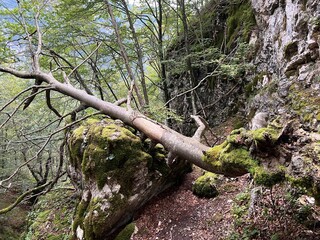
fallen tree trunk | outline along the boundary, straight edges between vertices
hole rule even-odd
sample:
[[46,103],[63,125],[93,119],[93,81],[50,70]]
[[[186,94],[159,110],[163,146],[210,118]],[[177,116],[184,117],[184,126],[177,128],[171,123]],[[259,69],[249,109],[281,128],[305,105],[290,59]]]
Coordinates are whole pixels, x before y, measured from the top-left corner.
[[9,73],[17,77],[27,79],[36,79],[49,84],[52,88],[54,90],[78,100],[83,104],[98,110],[114,119],[119,119],[128,125],[144,133],[147,137],[156,142],[160,143],[169,151],[173,154],[182,158],[206,170],[216,172],[214,168],[209,164],[203,161],[204,152],[205,152],[210,148],[192,138],[184,136],[164,125],[150,119],[138,112],[130,110],[102,100],[81,90],[78,89],[67,83],[62,83],[55,79],[53,75],[38,71],[33,73],[21,72],[10,68],[0,67],[0,71],[3,72]]

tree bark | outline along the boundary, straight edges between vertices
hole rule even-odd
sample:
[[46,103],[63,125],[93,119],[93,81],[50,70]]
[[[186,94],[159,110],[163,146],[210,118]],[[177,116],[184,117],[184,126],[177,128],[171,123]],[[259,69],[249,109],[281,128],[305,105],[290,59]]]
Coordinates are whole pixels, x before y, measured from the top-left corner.
[[32,73],[21,72],[16,70],[0,66],[0,72],[6,72],[20,78],[29,79],[39,79],[49,84],[52,88],[54,90],[80,101],[84,104],[98,110],[114,119],[120,119],[126,124],[133,127],[142,132],[149,138],[156,142],[161,143],[167,150],[180,157],[198,166],[203,169],[210,171],[215,171],[215,169],[209,164],[203,161],[204,152],[210,148],[191,138],[184,136],[162,124],[156,122],[150,119],[138,112],[126,110],[126,109],[108,102],[102,100],[85,92],[85,91],[77,89],[70,84],[62,83],[55,79],[53,75],[39,71]]
[[[184,31],[183,32],[185,45],[186,57],[186,62],[187,70],[189,74],[189,79],[190,87],[192,88],[194,87],[196,83],[192,67],[191,57],[190,55],[191,53],[189,39],[188,35],[189,31],[185,6],[185,0],[178,0],[179,4],[181,13],[181,17]],[[192,91],[190,92],[191,96],[191,102],[193,116],[197,114],[197,109],[195,99],[195,95],[194,91]]]

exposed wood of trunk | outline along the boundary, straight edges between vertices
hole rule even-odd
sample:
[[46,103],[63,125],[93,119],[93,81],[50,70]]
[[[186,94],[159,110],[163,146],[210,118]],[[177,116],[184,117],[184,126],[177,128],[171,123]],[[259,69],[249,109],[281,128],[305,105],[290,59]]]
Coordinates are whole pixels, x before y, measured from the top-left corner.
[[202,160],[203,152],[209,149],[208,147],[191,138],[182,135],[167,127],[166,126],[156,122],[137,112],[132,111],[128,111],[124,108],[120,107],[108,102],[103,101],[93,96],[88,94],[84,91],[76,89],[70,85],[64,84],[59,82],[51,75],[43,73],[38,73],[37,77],[48,83],[56,90],[64,94],[74,98],[106,114],[113,118],[122,120],[125,123],[137,129],[146,134],[151,139],[164,145],[166,149],[204,169],[211,171],[214,169]]
[[198,166],[203,169],[210,171],[216,171],[211,165],[206,163],[202,160],[204,152],[210,148],[191,138],[184,136],[162,124],[158,123],[135,111],[129,111],[124,108],[102,100],[85,92],[76,88],[69,84],[62,83],[57,80],[51,75],[43,72],[29,73],[22,72],[12,69],[0,66],[0,72],[6,72],[18,77],[28,79],[38,79],[50,84],[53,89],[63,94],[80,101],[86,105],[98,110],[114,119],[120,119],[126,124],[138,129],[151,139],[162,144],[167,150],[180,157]]

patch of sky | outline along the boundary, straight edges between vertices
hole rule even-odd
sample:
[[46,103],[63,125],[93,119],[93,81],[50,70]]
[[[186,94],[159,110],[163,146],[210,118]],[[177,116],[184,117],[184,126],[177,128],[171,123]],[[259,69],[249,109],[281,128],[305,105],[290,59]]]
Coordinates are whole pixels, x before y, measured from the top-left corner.
[[17,7],[17,1],[15,0],[0,0],[0,8],[5,9],[3,8],[7,9],[11,9]]

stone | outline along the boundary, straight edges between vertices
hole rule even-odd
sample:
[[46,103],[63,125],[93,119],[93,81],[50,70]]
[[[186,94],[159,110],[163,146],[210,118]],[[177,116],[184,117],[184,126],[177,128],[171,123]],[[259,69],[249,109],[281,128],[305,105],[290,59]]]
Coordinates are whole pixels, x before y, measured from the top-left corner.
[[82,182],[74,185],[82,192],[81,200],[77,207],[73,223],[73,233],[78,239],[95,240],[104,239],[108,238],[113,239],[113,234],[125,224],[129,222],[134,213],[138,209],[154,196],[176,183],[176,181],[188,171],[190,166],[183,161],[179,161],[169,168],[166,162],[164,149],[158,146],[148,152],[149,147],[144,147],[139,137],[137,136],[121,122],[108,119],[89,119],[71,132],[68,141],[70,156],[70,164],[69,168],[73,169],[73,177],[81,177],[74,182]]
[[218,191],[215,186],[217,182],[218,178],[218,177],[216,174],[207,172],[205,174],[196,179],[194,183],[193,182],[192,190],[194,194],[200,197],[211,198],[215,197],[219,194]]
[[258,114],[257,112],[251,121],[251,130],[255,130],[261,128],[267,127],[268,123],[267,120],[268,122],[268,113],[264,112],[258,112]]

